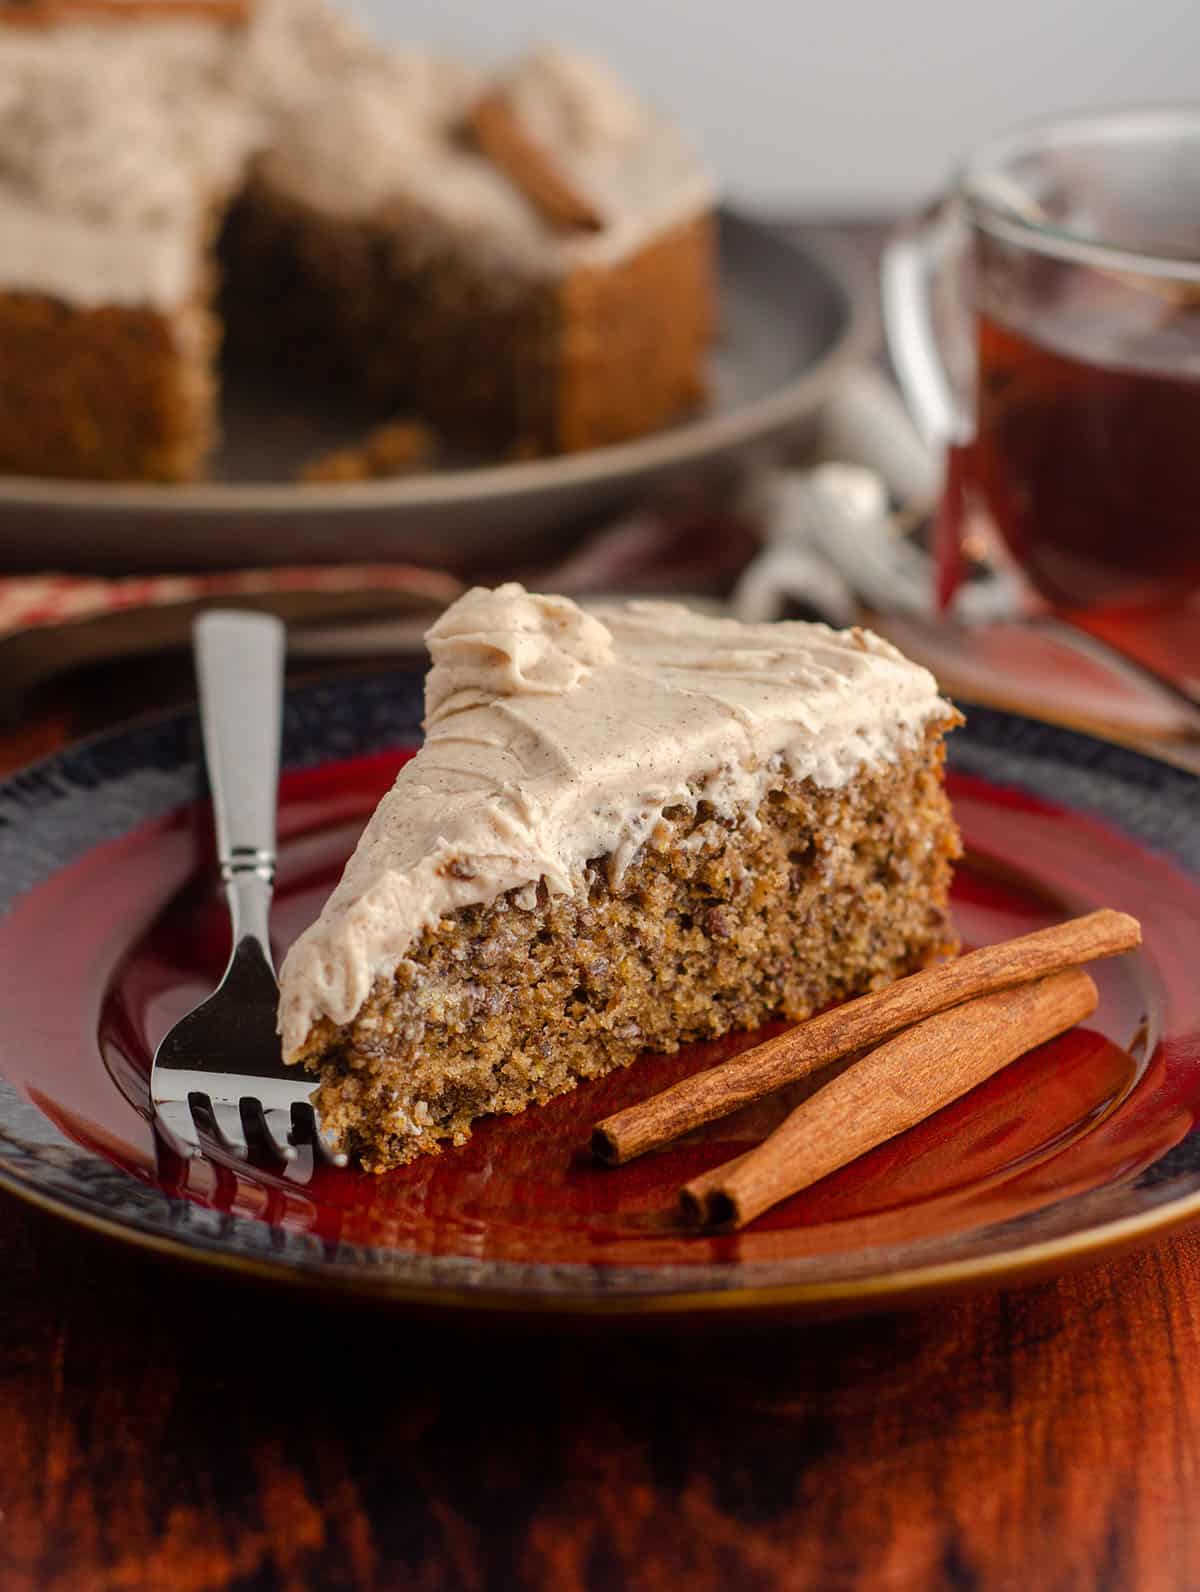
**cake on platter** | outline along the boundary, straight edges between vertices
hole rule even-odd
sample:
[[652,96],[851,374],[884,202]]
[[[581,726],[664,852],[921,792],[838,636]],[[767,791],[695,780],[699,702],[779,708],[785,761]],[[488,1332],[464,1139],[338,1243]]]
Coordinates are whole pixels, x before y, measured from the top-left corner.
[[930,675],[871,633],[797,622],[748,625],[653,601],[590,609],[511,584],[464,594],[430,629],[424,743],[379,805],[319,919],[292,945],[281,970],[280,1024],[285,1058],[320,1074],[315,1097],[327,1132],[375,1172],[466,1138],[478,1116],[523,1110],[638,1057],[782,1017],[794,1020],[919,968],[956,948],[946,905],[959,840],[942,783],[943,734],[959,720]]
[[379,43],[328,0],[10,0],[0,14],[0,470],[17,474],[171,482],[200,477],[218,436],[220,340],[290,384],[308,379],[378,406],[380,420],[409,414],[454,439],[515,455],[577,450],[629,438],[669,423],[700,400],[714,321],[713,185],[673,122],[644,103],[600,61],[551,46],[495,67]]

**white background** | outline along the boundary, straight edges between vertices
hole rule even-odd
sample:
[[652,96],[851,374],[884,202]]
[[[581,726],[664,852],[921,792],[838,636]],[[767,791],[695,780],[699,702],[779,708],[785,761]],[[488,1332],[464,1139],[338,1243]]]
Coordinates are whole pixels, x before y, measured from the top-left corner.
[[513,52],[529,41],[552,38],[595,50],[684,121],[732,195],[768,207],[850,208],[906,205],[937,190],[955,157],[980,138],[1028,116],[1096,104],[1200,96],[1200,0],[896,0],[624,0],[357,0],[357,8],[394,39],[449,43],[478,53]]

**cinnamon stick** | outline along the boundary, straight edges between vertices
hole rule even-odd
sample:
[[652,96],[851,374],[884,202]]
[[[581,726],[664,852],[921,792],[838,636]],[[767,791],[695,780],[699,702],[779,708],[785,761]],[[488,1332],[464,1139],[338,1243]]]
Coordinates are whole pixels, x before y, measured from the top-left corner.
[[969,1091],[1021,1055],[1074,1025],[1095,1010],[1099,996],[1094,982],[1079,969],[1071,969],[1040,980],[980,997],[922,1020],[876,1048],[799,1105],[769,1137],[751,1151],[685,1185],[679,1198],[690,1220],[737,1229],[772,1206],[910,1128]]
[[619,1165],[813,1073],[857,1050],[874,1045],[914,1023],[980,995],[1029,982],[1079,964],[1119,954],[1140,945],[1140,926],[1132,916],[1106,909],[976,951],[899,980],[884,989],[854,999],[598,1123],[592,1133],[592,1152],[606,1164]]
[[550,225],[564,231],[597,231],[603,227],[604,218],[589,199],[573,186],[549,153],[529,137],[502,92],[494,91],[482,97],[472,112],[470,124],[475,139],[485,156],[516,185]]
[[38,27],[46,27],[77,20],[144,21],[148,18],[207,20],[222,24],[242,23],[250,16],[251,0],[8,0],[8,4],[0,0],[0,23]]

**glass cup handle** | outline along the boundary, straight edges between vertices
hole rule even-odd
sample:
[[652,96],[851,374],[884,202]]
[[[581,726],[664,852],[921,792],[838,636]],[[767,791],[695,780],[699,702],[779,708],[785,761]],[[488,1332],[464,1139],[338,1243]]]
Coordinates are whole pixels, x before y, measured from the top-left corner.
[[934,316],[935,289],[953,255],[961,249],[965,228],[960,201],[953,198],[939,201],[901,227],[888,239],[881,262],[881,293],[886,340],[897,379],[912,417],[928,444],[937,448],[965,444],[973,434],[973,420],[955,391],[938,345]]

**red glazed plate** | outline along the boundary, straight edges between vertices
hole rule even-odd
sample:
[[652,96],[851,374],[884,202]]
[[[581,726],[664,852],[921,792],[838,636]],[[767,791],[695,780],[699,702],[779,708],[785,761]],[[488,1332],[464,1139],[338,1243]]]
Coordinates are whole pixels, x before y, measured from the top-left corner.
[[[146,1105],[149,1059],[164,1030],[216,982],[227,951],[227,926],[213,871],[191,718],[157,721],[71,749],[0,787],[0,1185],[115,1237],[280,1281],[385,1298],[414,1308],[619,1317],[774,1315],[864,1307],[949,1286],[1002,1281],[1097,1256],[1200,1214],[1200,981],[1200,780],[1117,747],[1008,715],[977,709],[953,740],[950,788],[969,852],[957,875],[953,909],[968,946],[1007,937],[1103,904],[1135,913],[1144,925],[1143,950],[1095,969],[1103,1001],[1090,1023],[1035,1052],[931,1120],[779,1207],[737,1236],[700,1236],[677,1224],[674,1196],[687,1177],[746,1148],[776,1121],[784,1102],[766,1102],[670,1149],[615,1171],[595,1167],[585,1149],[592,1122],[761,1037],[742,1035],[637,1065],[525,1115],[482,1123],[469,1144],[380,1178],[300,1164],[284,1176],[205,1161],[184,1166],[156,1147]],[[420,679],[405,674],[308,690],[289,698],[281,808],[281,865],[275,925],[279,953],[320,907],[365,819],[418,735]]]

